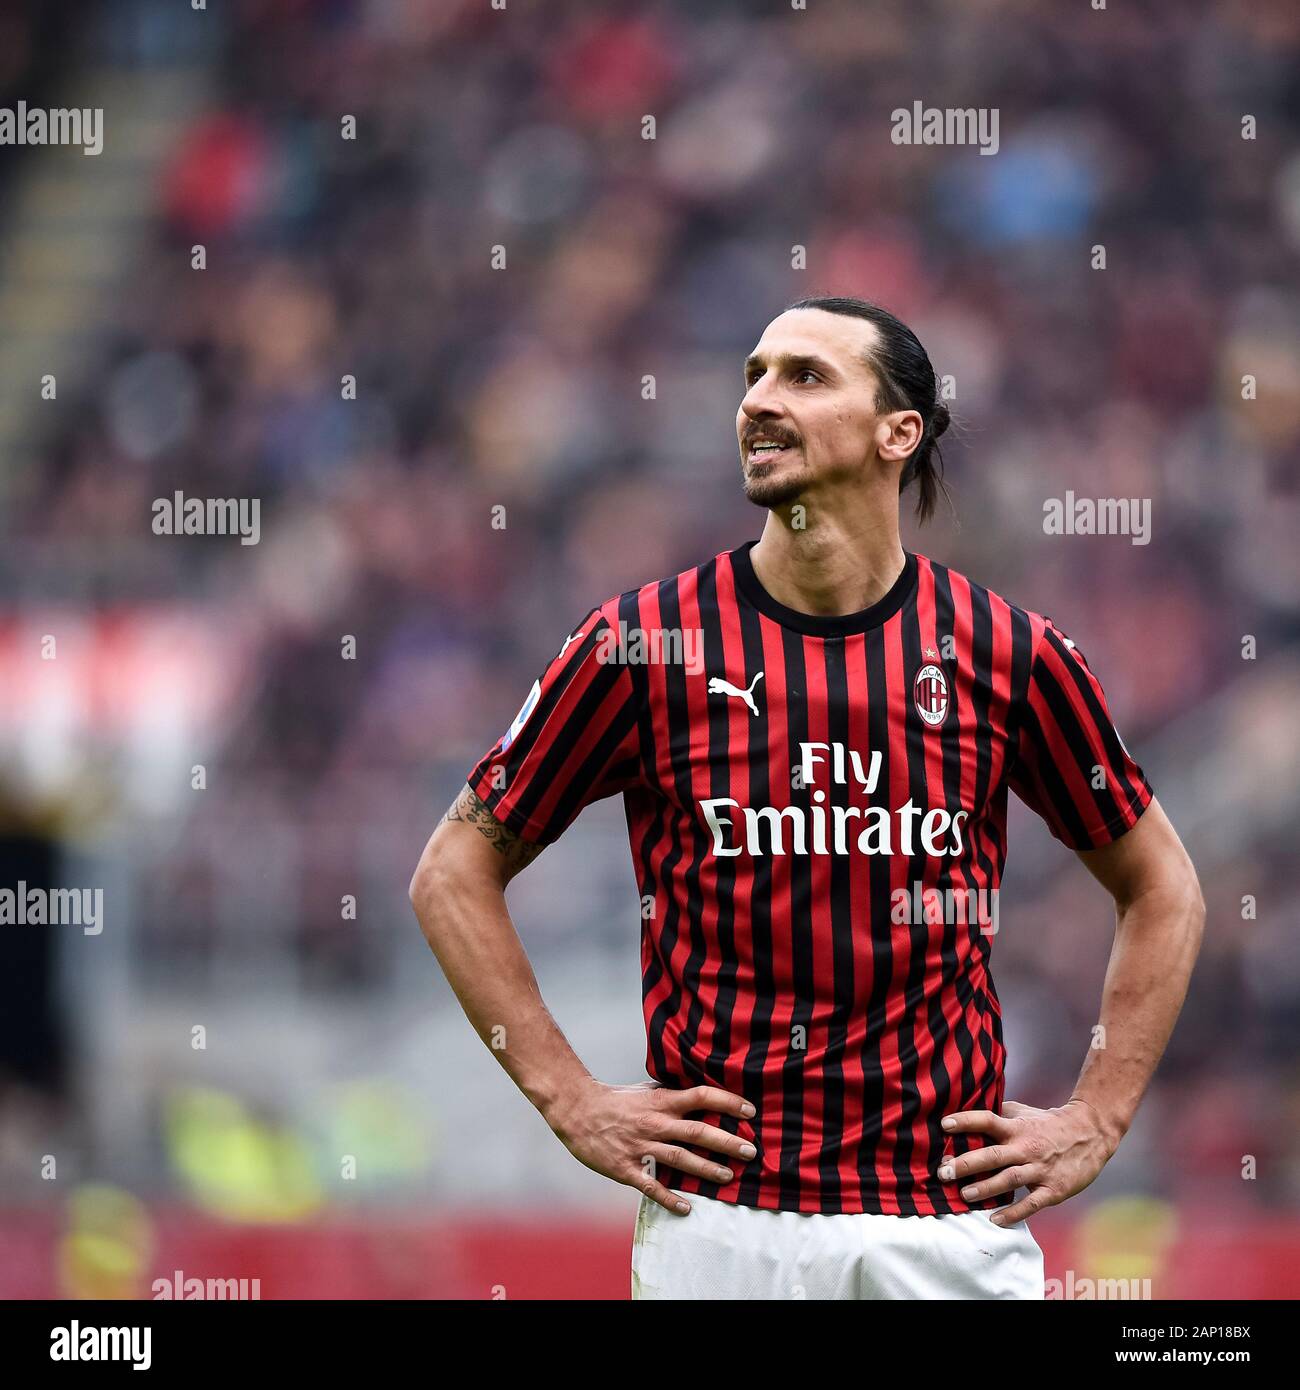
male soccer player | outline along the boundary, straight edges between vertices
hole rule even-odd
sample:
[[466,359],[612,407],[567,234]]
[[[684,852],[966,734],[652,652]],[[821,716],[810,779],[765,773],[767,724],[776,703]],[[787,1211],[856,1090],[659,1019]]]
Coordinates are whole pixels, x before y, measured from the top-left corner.
[[[1124,1136],[1175,1023],[1199,946],[1204,910],[1195,873],[1180,841],[1112,724],[1102,689],[1079,649],[1049,618],[1020,608],[899,543],[899,492],[915,483],[924,520],[940,484],[932,450],[948,419],[928,356],[910,329],[879,307],[852,298],[803,299],[771,322],[746,362],[737,429],[745,494],[768,513],[761,537],[680,574],[607,599],[571,631],[429,841],[410,887],[420,925],[480,1037],[505,1037],[495,1055],[576,1158],[643,1194],[633,1247],[634,1298],[1043,1298],[1042,1256],[1024,1218],[1089,1186]],[[588,1074],[547,1011],[506,907],[505,885],[594,799],[623,793],[634,867],[646,903],[642,948],[649,1084],[607,1085]],[[1036,811],[1114,898],[1118,922],[1095,1036],[1070,1097],[1050,1110],[1004,1100],[1001,1012],[989,967],[1010,789]]]

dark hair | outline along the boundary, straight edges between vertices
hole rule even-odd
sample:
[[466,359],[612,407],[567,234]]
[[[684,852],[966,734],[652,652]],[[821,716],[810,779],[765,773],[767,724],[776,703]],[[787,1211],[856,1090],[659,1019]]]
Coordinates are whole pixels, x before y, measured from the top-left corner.
[[863,318],[875,326],[879,340],[865,352],[865,361],[879,382],[875,405],[879,413],[910,409],[918,410],[923,420],[923,435],[904,465],[899,484],[900,493],[915,480],[918,487],[916,514],[923,523],[931,518],[942,484],[943,458],[936,442],[951,424],[948,406],[936,397],[935,374],[927,353],[911,329],[890,312],[870,302],[853,297],[825,296],[806,298],[788,306],[788,310],[813,309]]

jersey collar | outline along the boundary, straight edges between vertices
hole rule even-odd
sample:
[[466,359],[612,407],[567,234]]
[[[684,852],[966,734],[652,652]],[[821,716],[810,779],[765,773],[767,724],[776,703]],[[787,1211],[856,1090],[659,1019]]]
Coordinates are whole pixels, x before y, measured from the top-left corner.
[[738,591],[759,611],[783,626],[808,635],[832,637],[866,632],[881,625],[901,609],[915,588],[917,575],[917,557],[905,550],[905,564],[897,580],[884,596],[868,608],[844,615],[812,615],[786,606],[771,596],[758,580],[749,555],[756,540],[729,552]]

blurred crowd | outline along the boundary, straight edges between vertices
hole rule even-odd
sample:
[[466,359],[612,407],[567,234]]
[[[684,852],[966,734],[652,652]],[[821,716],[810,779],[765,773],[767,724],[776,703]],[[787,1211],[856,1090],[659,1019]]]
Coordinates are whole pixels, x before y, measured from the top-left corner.
[[[156,934],[204,933],[214,845],[289,823],[305,842],[280,928],[310,941],[376,828],[406,870],[468,769],[508,723],[535,676],[592,604],[758,536],[764,517],[742,499],[734,427],[744,358],[771,317],[805,293],[853,293],[882,302],[915,328],[951,393],[956,426],[943,443],[953,506],[904,541],[1062,624],[1087,652],[1134,753],[1157,739],[1170,766],[1205,752],[1197,720],[1244,689],[1243,634],[1256,637],[1259,664],[1296,653],[1300,599],[1300,325],[1296,274],[1300,240],[1300,8],[1283,0],[1143,5],[820,3],[798,10],[737,3],[323,3],[243,0],[203,17],[220,41],[214,100],[161,166],[148,244],[118,299],[103,351],[32,473],[10,481],[3,577],[9,592],[97,608],[179,602],[241,673],[203,799],[141,901]],[[1188,1186],[1268,1143],[1264,1200],[1300,1204],[1300,1149],[1275,1124],[1278,1107],[1300,1112],[1293,828],[1260,824],[1251,851],[1205,874],[1211,924],[1204,959],[1153,1101],[1163,1119],[1147,1171]],[[1110,933],[1081,872],[1062,851],[1031,881],[1000,955],[1030,1100],[1059,1104],[1079,1062],[1078,1032],[1094,1016]],[[180,489],[187,496],[261,498],[261,544],[152,535],[151,503]],[[891,143],[891,110],[917,102],[1000,110],[1000,151]],[[1044,535],[1044,503],[1066,497],[1151,499],[1152,539]],[[582,924],[592,936],[636,932],[632,912]],[[341,974],[365,985],[363,955],[341,947]],[[1260,897],[1260,922],[1241,921],[1242,894]],[[381,890],[403,912],[405,878]]]

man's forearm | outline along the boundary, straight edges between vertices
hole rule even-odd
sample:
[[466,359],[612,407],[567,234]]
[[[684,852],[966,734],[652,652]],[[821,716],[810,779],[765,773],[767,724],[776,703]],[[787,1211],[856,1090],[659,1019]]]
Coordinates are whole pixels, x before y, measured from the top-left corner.
[[559,1099],[591,1077],[545,1006],[533,971],[508,911],[504,890],[499,884],[423,862],[411,887],[411,901],[421,928],[470,1022],[518,1086],[543,1115],[549,1117]]
[[1137,898],[1118,912],[1115,939],[1104,984],[1099,1030],[1070,1098],[1085,1101],[1096,1111],[1114,1147],[1127,1131],[1169,1039],[1183,1003],[1201,939],[1204,911],[1194,880],[1189,885],[1165,886]]

